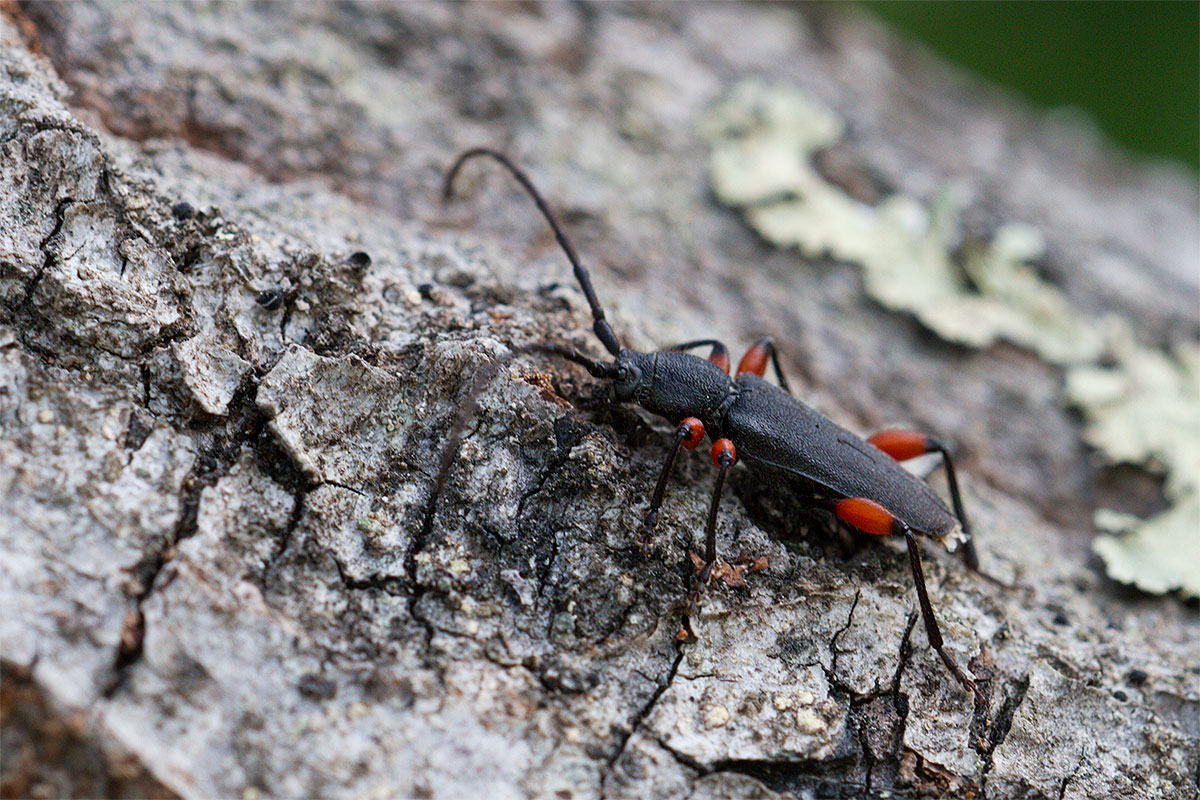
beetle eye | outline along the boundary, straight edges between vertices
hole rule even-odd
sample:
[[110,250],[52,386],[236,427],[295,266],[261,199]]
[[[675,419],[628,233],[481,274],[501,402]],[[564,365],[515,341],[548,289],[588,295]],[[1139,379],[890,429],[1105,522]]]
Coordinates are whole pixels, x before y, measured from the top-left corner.
[[628,379],[629,375],[629,370],[623,366],[618,368],[616,378],[618,381],[623,382]]

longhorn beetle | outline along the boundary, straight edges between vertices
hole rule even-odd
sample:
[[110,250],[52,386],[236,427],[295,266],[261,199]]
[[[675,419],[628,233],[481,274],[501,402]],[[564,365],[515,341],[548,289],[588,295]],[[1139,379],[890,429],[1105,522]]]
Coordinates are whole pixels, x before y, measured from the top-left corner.
[[[717,563],[716,534],[717,511],[730,468],[740,459],[755,471],[807,482],[838,519],[868,534],[904,536],[928,641],[957,681],[978,695],[978,688],[947,651],[926,588],[917,535],[958,542],[966,567],[999,584],[980,570],[952,461],[944,445],[933,437],[907,430],[885,430],[865,440],[846,430],[792,396],[771,338],[759,338],[743,357],[731,378],[728,348],[716,339],[699,339],[649,353],[622,348],[597,299],[590,276],[551,210],[528,176],[502,153],[486,148],[473,148],[461,154],[445,176],[443,202],[452,198],[454,181],[466,161],[487,156],[505,167],[527,192],[548,223],[574,271],[593,315],[593,331],[613,359],[611,363],[591,358],[575,349],[552,345],[532,348],[556,354],[584,367],[593,377],[611,380],[616,401],[632,402],[678,426],[643,520],[642,547],[649,543],[680,448],[697,448],[706,434],[713,440],[712,457],[718,471],[707,518],[705,555],[695,583],[687,595],[686,630],[691,634],[690,619]],[[425,524],[428,529],[466,419],[473,413],[476,396],[503,362],[495,362],[478,375],[444,449]],[[901,461],[936,451],[945,467],[954,512],[923,482],[900,466]],[[779,385],[763,380],[769,361]],[[708,360],[685,351],[710,347]]]

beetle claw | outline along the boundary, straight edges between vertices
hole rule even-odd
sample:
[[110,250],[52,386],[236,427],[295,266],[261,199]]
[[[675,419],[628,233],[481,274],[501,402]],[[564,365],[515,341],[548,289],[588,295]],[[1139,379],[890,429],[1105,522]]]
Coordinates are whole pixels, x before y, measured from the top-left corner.
[[643,555],[648,552],[658,520],[658,512],[655,510],[650,510],[645,516],[642,523],[640,544]]

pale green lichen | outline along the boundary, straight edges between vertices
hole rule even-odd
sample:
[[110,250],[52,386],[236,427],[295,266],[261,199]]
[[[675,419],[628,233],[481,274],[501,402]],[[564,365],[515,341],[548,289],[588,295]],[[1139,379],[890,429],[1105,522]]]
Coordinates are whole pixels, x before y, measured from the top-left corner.
[[912,198],[895,194],[874,207],[856,200],[822,177],[811,163],[814,153],[837,142],[844,127],[831,111],[803,92],[747,82],[710,110],[703,125],[712,146],[711,177],[720,200],[744,209],[747,221],[766,239],[780,246],[795,247],[808,257],[828,256],[862,266],[867,292],[886,308],[910,312],[942,338],[979,348],[1003,339],[1031,349],[1047,360],[1064,365],[1097,359],[1105,344],[1099,330],[1071,310],[1058,289],[1040,279],[1027,261],[1042,254],[1041,236],[1027,226],[1005,225],[986,246],[964,248],[958,258],[958,219],[961,202],[951,189],[929,207]]
[[[951,187],[927,205],[911,197],[894,195],[873,206],[852,198],[813,168],[814,154],[840,140],[845,127],[837,115],[805,92],[747,81],[711,109],[701,124],[712,147],[710,171],[715,192],[724,203],[742,209],[749,224],[772,244],[796,248],[808,258],[830,257],[862,266],[866,291],[884,307],[910,313],[943,339],[974,347],[986,347],[1002,339],[1031,350],[1046,361],[1067,367],[1067,397],[1086,414],[1085,438],[1111,463],[1129,462],[1166,475],[1166,493],[1173,506],[1148,521],[1106,510],[1097,511],[1096,527],[1116,535],[1099,536],[1094,544],[1112,577],[1157,593],[1178,589],[1192,597],[1200,594],[1200,348],[1188,348],[1171,355],[1135,346],[1125,322],[1093,319],[1075,312],[1058,289],[1041,279],[1030,263],[1045,251],[1041,235],[1030,226],[1009,223],[998,228],[990,242],[964,242],[958,226],[962,201]],[[1117,367],[1094,366],[1103,354],[1116,354]]]
[[1146,520],[1107,509],[1097,509],[1094,519],[1096,527],[1109,533],[1097,537],[1093,542],[1093,549],[1105,563],[1107,573],[1115,580],[1134,585],[1146,592],[1161,594],[1176,590],[1186,597],[1200,597],[1200,502],[1195,495]]
[[1113,335],[1112,351],[1115,356],[1113,366],[1081,366],[1068,371],[1066,389],[1070,401],[1083,409],[1087,418],[1084,435],[1089,444],[1105,452],[1112,461],[1138,464],[1169,474],[1168,495],[1180,491],[1186,486],[1200,486],[1200,346],[1186,345],[1170,353],[1139,347],[1127,332]]
[[1132,463],[1166,476],[1164,491],[1172,508],[1146,520],[1104,509],[1095,512],[1096,527],[1109,533],[1096,538],[1093,547],[1114,579],[1136,585],[1146,591],[1160,593],[1177,589],[1186,596],[1200,597],[1200,346],[1188,345],[1169,353],[1138,347],[1127,334],[1114,337],[1113,347],[1118,356],[1114,367],[1087,366],[1074,368],[1068,373],[1066,388],[1069,400],[1083,411],[1086,419],[1084,438],[1112,463]]

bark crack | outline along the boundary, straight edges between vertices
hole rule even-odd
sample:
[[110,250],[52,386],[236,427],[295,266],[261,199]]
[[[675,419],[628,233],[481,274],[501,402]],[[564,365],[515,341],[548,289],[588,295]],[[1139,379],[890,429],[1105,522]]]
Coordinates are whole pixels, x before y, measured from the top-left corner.
[[911,636],[918,618],[918,612],[913,611],[909,617],[899,650],[899,661],[894,676],[890,692],[899,721],[896,737],[896,744],[894,752],[898,755],[902,749],[909,710],[907,695],[901,691],[901,683],[903,674],[911,659],[912,653]]
[[601,778],[600,795],[602,800],[607,797],[607,783],[634,734],[638,732],[642,723],[674,680],[684,656],[683,642],[675,642],[676,654],[664,678],[645,703],[638,710],[631,721],[628,731],[621,737],[612,755],[607,758]]
[[[830,650],[831,656],[830,665],[827,671],[829,675],[836,676],[837,672],[837,663],[840,652],[837,647],[838,640],[843,636],[850,627],[852,623],[855,611],[860,601],[862,590],[857,589],[845,622],[832,636],[830,642]],[[830,682],[835,683],[831,678]]]
[[51,231],[39,242],[39,248],[43,254],[43,262],[34,275],[27,284],[22,298],[18,306],[18,310],[28,309],[37,288],[47,271],[51,269],[58,258],[58,254],[50,249],[51,242],[60,234],[65,223],[65,212],[68,205],[74,203],[74,199],[69,197],[61,200],[55,205],[54,216],[55,222]]
[[1026,696],[1030,683],[1030,676],[1026,674],[1019,678],[1008,682],[1006,686],[1005,697],[994,721],[987,733],[987,739],[981,750],[984,757],[984,763],[981,774],[981,797],[986,798],[988,778],[993,767],[995,750],[1004,742],[1010,730],[1016,713]]
[[860,797],[864,792],[870,797],[869,786],[846,780],[839,772],[851,759],[847,757],[818,760],[804,759],[799,760],[731,759],[717,761],[710,765],[705,765],[688,755],[674,749],[659,737],[653,737],[655,742],[679,764],[702,777],[722,773],[732,773],[746,776],[775,791],[822,797]]
[[1069,775],[1064,776],[1060,784],[1058,795],[1058,800],[1063,800],[1068,786],[1074,779],[1082,766],[1083,762],[1081,759],[1075,766]]
[[146,630],[143,605],[156,589],[165,587],[170,582],[162,583],[159,578],[165,566],[175,557],[177,544],[197,534],[199,509],[203,491],[230,473],[245,444],[256,442],[267,420],[253,400],[258,384],[257,378],[250,373],[235,392],[229,418],[215,434],[208,446],[198,454],[195,464],[182,483],[183,492],[179,515],[172,530],[155,544],[128,570],[129,578],[124,588],[129,603],[111,668],[101,687],[101,696],[110,698],[125,685],[133,669],[141,661]]

